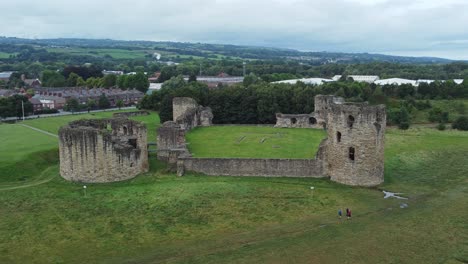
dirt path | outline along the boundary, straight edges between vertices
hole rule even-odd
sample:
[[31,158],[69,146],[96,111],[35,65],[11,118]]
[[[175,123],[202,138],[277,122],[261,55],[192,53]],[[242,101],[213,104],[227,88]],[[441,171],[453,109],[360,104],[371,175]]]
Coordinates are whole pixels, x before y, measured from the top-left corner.
[[51,176],[45,175],[55,166],[51,166],[43,171],[37,179],[24,183],[10,183],[0,184],[0,191],[4,191],[18,189],[31,187],[43,184],[48,182],[52,180],[56,175],[52,174]]
[[31,129],[45,134],[51,136],[58,138],[58,135],[54,134],[51,133],[37,128],[27,125],[23,124],[18,124],[20,125]]

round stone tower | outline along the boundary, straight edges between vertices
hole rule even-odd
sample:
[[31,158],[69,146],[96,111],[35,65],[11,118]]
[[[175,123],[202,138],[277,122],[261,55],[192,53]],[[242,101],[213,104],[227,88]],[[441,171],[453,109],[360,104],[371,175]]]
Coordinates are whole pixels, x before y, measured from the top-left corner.
[[341,103],[339,104],[331,104],[327,116],[327,129],[328,139],[326,152],[327,158],[326,170],[331,180],[349,185],[364,186],[374,186],[384,182],[384,151],[386,119],[385,105],[371,106],[366,103],[357,104],[355,103]]
[[125,119],[94,119],[92,120],[80,120],[72,122],[68,125],[60,128],[59,133],[60,171],[61,176],[67,180],[80,182],[97,183],[111,182],[124,180],[132,178],[141,173],[148,171],[147,136],[147,131],[145,125],[136,121]]

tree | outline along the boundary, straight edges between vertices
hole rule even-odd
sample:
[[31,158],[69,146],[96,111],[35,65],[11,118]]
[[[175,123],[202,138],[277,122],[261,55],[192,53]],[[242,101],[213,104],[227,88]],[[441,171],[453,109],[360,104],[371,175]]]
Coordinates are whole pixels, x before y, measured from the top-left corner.
[[443,112],[440,108],[436,107],[429,111],[429,116],[428,118],[430,122],[432,122],[447,123],[449,120],[449,113],[447,112]]
[[78,83],[78,79],[81,78],[78,74],[71,72],[67,80],[67,86],[70,87],[76,87]]
[[149,83],[148,79],[144,73],[140,72],[134,75],[130,75],[128,78],[128,87],[130,88],[134,88],[141,92],[146,93],[149,87]]
[[64,76],[57,72],[55,71],[47,70],[42,73],[42,86],[45,87],[62,87],[66,86],[66,80]]
[[398,125],[400,129],[405,130],[409,128],[410,126],[410,117],[407,109],[405,108],[407,107],[402,107],[400,108],[399,119],[399,123]]
[[454,129],[456,129],[464,131],[468,131],[468,117],[466,116],[462,116],[458,118],[453,122],[452,127]]
[[117,75],[113,74],[106,74],[102,79],[102,86],[105,88],[109,88],[115,86],[117,82]]
[[92,108],[93,110],[96,106],[96,101],[93,99],[88,99],[87,103],[88,113]]
[[80,107],[78,100],[75,98],[69,98],[66,102],[64,106],[64,110],[67,111],[71,111],[73,113],[79,110],[79,105]]
[[107,95],[103,94],[99,97],[98,104],[99,108],[101,109],[105,109],[110,107],[110,102],[106,96]]
[[188,82],[196,82],[197,80],[197,78],[195,74],[191,74],[189,77]]
[[120,111],[121,107],[123,107],[124,105],[124,104],[123,100],[119,99],[116,103],[116,105],[119,109]]
[[117,86],[122,89],[127,89],[128,87],[128,75],[121,75],[117,78],[116,82]]

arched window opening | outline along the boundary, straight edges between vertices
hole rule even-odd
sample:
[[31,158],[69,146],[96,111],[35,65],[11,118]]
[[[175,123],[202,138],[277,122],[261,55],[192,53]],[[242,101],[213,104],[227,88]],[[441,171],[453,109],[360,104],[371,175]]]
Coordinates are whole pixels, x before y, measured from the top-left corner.
[[297,123],[297,119],[295,118],[291,118],[291,122],[292,124],[296,124]]
[[314,117],[310,117],[309,120],[309,124],[316,124],[317,122],[317,121]]
[[342,136],[341,132],[337,132],[337,141],[338,143],[341,142],[341,136]]
[[349,128],[353,128],[353,125],[355,121],[355,118],[351,115],[349,115],[348,118],[348,126]]
[[125,126],[123,126],[123,131],[124,135],[128,135],[127,134],[128,130],[127,132],[127,127]]
[[353,161],[355,160],[355,149],[354,147],[350,147],[349,150],[349,159]]

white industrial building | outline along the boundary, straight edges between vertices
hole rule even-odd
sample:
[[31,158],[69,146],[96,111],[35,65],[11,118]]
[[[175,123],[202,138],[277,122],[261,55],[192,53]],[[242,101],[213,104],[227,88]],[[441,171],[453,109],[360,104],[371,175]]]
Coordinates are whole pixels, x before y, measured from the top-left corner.
[[384,79],[375,81],[374,83],[378,85],[395,85],[410,84],[414,86],[418,86],[417,81],[413,80],[398,78],[391,78],[387,79]]
[[333,82],[333,80],[332,79],[316,78],[303,78],[301,79],[284,80],[275,82],[272,83],[282,83],[295,84],[298,82],[302,82],[306,84],[316,85],[320,85],[327,82]]
[[354,80],[352,81],[361,82],[373,83],[380,79],[379,76],[369,75],[348,75],[347,78],[351,78]]

